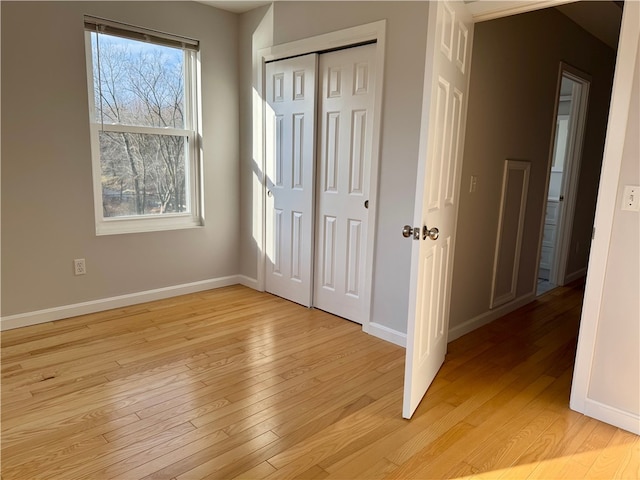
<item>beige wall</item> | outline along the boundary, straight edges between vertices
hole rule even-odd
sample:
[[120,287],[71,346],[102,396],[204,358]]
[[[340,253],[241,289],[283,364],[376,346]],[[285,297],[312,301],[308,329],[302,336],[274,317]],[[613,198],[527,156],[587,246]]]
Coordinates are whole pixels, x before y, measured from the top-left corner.
[[640,214],[621,210],[624,185],[640,185],[640,144],[638,137],[640,126],[640,56],[636,54],[635,71],[619,181],[603,290],[588,395],[590,399],[640,417],[640,353],[638,346],[640,334]]
[[[2,316],[10,315],[236,274],[238,270],[238,104],[237,15],[192,2],[3,2],[1,35],[2,155]],[[206,226],[202,228],[154,233],[95,236],[83,24],[84,13],[196,38],[201,41],[205,203]],[[72,268],[73,258],[86,258],[88,275],[75,277]]]
[[[586,266],[602,155],[615,57],[614,52],[554,9],[547,9],[476,24],[475,28],[469,102],[453,282],[450,327],[455,327],[486,314],[489,308],[503,165],[505,159],[526,160],[531,162],[531,173],[516,297],[523,297],[534,291],[540,229],[543,213],[559,64],[562,60],[591,75],[592,79],[582,163],[567,273],[571,274]],[[471,175],[478,175],[477,192],[470,194],[468,189]]]
[[[387,23],[384,80],[382,130],[380,141],[381,153],[379,176],[377,233],[375,241],[373,299],[371,321],[385,326],[402,333],[406,332],[411,242],[401,236],[402,225],[411,221],[413,217],[424,67],[428,5],[422,2],[277,2],[273,6],[273,44],[276,45],[384,19]],[[256,254],[250,235],[250,219],[253,214],[243,203],[242,236],[242,273],[255,278],[256,272],[251,263]],[[243,157],[241,179],[243,202],[250,196],[251,163],[247,157],[251,147],[242,145]],[[258,19],[246,17],[241,22],[241,30],[245,36],[251,33],[250,24],[257,25]],[[245,46],[241,65],[248,65],[246,46],[244,38],[240,43]],[[242,95],[248,95],[246,85]],[[240,102],[246,105],[246,98]]]

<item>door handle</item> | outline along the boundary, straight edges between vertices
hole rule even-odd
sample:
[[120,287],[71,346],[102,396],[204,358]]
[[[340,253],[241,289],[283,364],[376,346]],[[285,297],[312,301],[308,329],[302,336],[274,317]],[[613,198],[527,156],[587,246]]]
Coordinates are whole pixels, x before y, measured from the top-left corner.
[[423,240],[427,240],[427,237],[434,241],[438,239],[439,237],[439,229],[435,227],[430,228],[430,229],[425,225],[422,232],[423,234]]
[[[419,227],[413,227],[410,225],[405,225],[402,230],[403,237],[408,238],[412,237],[415,240],[419,240],[421,231]],[[429,229],[427,226],[423,226],[422,231],[422,239],[425,240],[429,238],[432,240],[437,240],[439,237],[439,229],[435,227]]]
[[415,228],[410,225],[405,225],[402,230],[402,233],[403,237],[408,238],[412,238],[415,240],[419,240],[420,236],[420,229],[416,227],[417,228]]

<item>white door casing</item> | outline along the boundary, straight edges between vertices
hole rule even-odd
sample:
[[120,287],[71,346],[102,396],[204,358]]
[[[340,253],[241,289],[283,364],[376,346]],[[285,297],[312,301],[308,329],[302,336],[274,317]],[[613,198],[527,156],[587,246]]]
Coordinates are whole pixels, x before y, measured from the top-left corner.
[[[577,189],[580,172],[591,80],[589,75],[564,62],[560,62],[559,69],[553,127],[552,141],[550,147],[549,172],[547,182],[547,200],[544,215],[541,219],[541,232],[538,268],[533,279],[534,285],[541,278],[547,278],[552,285],[564,285],[582,271],[567,273],[571,235],[575,210],[577,206]],[[559,114],[561,101],[570,99],[569,114]],[[567,95],[563,88],[564,81],[572,81],[571,94]],[[553,184],[553,175],[561,175],[560,185]],[[557,164],[560,159],[561,169]]]
[[[575,123],[575,119],[569,114],[558,115],[555,124],[555,137],[553,143],[552,165],[550,175],[556,174],[561,176],[560,190],[556,199],[548,194],[545,212],[545,222],[543,234],[543,242],[539,267],[548,269],[548,280],[551,284],[558,285],[558,263],[559,257],[558,253],[559,221],[562,217],[561,213],[564,209],[564,195],[566,182],[568,174],[567,163],[567,146],[569,138],[569,129],[570,121]],[[570,103],[572,109],[575,104],[575,98],[571,98]],[[560,168],[556,167],[557,160],[561,158]],[[559,108],[560,97],[558,95],[556,108]],[[537,275],[536,281],[542,276]],[[549,180],[549,187],[552,181]]]
[[[367,238],[366,259],[363,299],[363,331],[370,332],[371,291],[373,281],[372,277],[376,226],[376,204],[380,155],[381,118],[384,83],[384,65],[386,37],[386,19],[374,22],[356,26],[261,49],[255,52],[257,59],[254,66],[254,75],[258,86],[255,98],[254,112],[259,114],[254,116],[254,145],[261,145],[254,152],[256,164],[265,175],[261,175],[261,182],[266,192],[269,183],[266,178],[268,153],[267,120],[266,110],[272,108],[268,105],[267,78],[266,66],[271,62],[287,59],[313,52],[327,51],[375,41],[376,70],[375,75],[374,109],[377,115],[372,120],[374,141],[372,146],[370,182],[368,187],[370,200]],[[254,237],[259,242],[256,289],[269,291],[267,277],[271,268],[267,244],[271,243],[272,232],[268,232],[268,222],[272,221],[267,203],[270,199],[266,194],[255,197],[259,200],[253,208],[262,212],[262,221],[254,225]]]
[[362,324],[364,319],[364,281],[367,274],[367,249],[369,190],[373,136],[376,46],[371,44],[323,54],[319,56],[318,121],[319,125],[316,212],[316,246],[315,261],[314,306],[339,316]]
[[[428,33],[426,55],[423,100],[414,221],[420,228],[420,240],[413,242],[412,251],[403,410],[403,418],[410,418],[442,365],[446,353],[453,253],[457,215],[469,78],[473,23],[463,2],[440,1],[429,3]],[[438,240],[423,239],[422,226],[439,228]]]
[[313,211],[314,185],[315,113],[317,54],[303,56],[266,64],[265,160],[266,166],[266,263],[265,290],[306,306],[311,306],[312,284],[311,264],[314,233]]
[[560,285],[566,284],[567,265],[569,254],[572,228],[576,205],[578,181],[580,173],[582,152],[583,148],[591,80],[590,76],[563,62],[560,67],[561,71],[560,77],[564,76],[573,82],[570,118],[568,126],[567,141],[560,199],[560,209],[558,213],[558,230],[555,240],[554,250],[555,256],[551,282]]
[[591,397],[589,391],[593,374],[596,344],[603,328],[612,330],[602,312],[606,277],[613,272],[609,268],[610,253],[614,238],[614,218],[619,205],[620,174],[624,165],[624,152],[626,148],[630,113],[635,106],[632,100],[638,69],[638,52],[640,48],[640,2],[627,2],[624,9],[613,84],[596,209],[593,240],[591,245],[582,311],[571,390],[570,409],[640,435],[640,420],[638,416],[603,403]]

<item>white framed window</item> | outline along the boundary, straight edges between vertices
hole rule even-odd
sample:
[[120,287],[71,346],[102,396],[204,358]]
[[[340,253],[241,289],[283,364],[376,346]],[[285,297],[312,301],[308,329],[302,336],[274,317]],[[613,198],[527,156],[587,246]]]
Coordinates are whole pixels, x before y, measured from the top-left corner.
[[87,63],[95,218],[97,235],[155,231],[203,226],[202,206],[201,157],[199,127],[199,46],[198,41],[88,16],[85,20],[85,43]]

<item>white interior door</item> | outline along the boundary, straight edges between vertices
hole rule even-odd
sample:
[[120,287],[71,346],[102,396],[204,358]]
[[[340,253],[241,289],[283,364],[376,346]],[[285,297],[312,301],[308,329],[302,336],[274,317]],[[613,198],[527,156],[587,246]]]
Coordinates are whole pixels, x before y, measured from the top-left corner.
[[265,126],[267,191],[266,206],[266,268],[265,289],[269,292],[306,306],[311,306],[312,284],[311,270],[314,233],[313,209],[314,193],[314,171],[316,74],[317,54],[302,56],[266,64],[266,94],[267,100]]
[[318,186],[316,219],[317,237],[315,260],[314,306],[318,308],[359,323],[363,324],[364,299],[368,221],[368,209],[373,131],[376,46],[372,44],[323,54],[319,57],[319,103]]
[[420,225],[419,240],[413,242],[405,371],[403,417],[410,419],[443,362],[446,352],[453,252],[458,204],[473,29],[473,23],[462,1],[430,2],[421,134],[414,225]]

